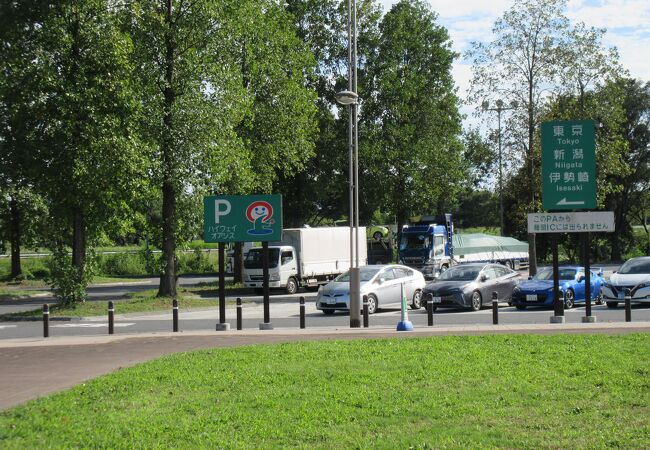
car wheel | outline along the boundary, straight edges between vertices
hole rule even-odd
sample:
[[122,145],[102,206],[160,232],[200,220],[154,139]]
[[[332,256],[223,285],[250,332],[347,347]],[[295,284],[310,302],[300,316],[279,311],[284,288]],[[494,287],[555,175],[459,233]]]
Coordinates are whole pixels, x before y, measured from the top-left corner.
[[368,314],[374,314],[377,310],[378,305],[376,296],[374,294],[370,294],[367,296],[368,304]]
[[412,302],[409,307],[414,310],[420,309],[422,305],[422,291],[420,290],[416,290],[413,297]]
[[610,308],[617,308],[618,304],[618,302],[606,302],[607,307]]
[[516,309],[519,310],[525,310],[527,307],[524,305],[516,305]]
[[287,294],[294,294],[297,292],[298,286],[296,280],[292,277],[288,279],[287,284],[285,289]]
[[564,304],[565,309],[572,309],[575,303],[575,295],[573,290],[568,288],[565,295]]
[[478,311],[481,309],[482,305],[482,297],[479,291],[475,291],[472,293],[471,302],[471,306],[472,311]]
[[335,310],[328,309],[325,309],[321,311],[326,315],[333,315],[335,312]]

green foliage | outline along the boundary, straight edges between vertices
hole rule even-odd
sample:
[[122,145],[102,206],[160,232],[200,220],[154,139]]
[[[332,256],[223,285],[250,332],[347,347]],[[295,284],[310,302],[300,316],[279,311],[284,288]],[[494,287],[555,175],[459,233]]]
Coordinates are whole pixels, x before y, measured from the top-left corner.
[[423,1],[400,1],[386,13],[380,25],[381,34],[377,52],[369,57],[367,70],[373,81],[373,91],[364,105],[364,129],[368,130],[368,144],[361,147],[363,160],[367,161],[364,176],[364,188],[375,201],[396,217],[399,230],[409,216],[427,211],[450,210],[463,178],[463,173],[460,116],[451,73],[452,62],[457,55],[453,52],[447,31],[436,23],[436,16]]
[[70,390],[27,403],[0,414],[0,440],[5,448],[75,447],[85,448],[325,448],[330,449],[371,448],[645,448],[650,438],[650,428],[647,419],[650,334],[615,335],[514,335],[464,336],[291,343],[215,349],[171,355],[86,382]]
[[94,261],[92,257],[86,259],[84,267],[82,271],[71,262],[69,250],[62,246],[54,249],[50,264],[50,275],[49,282],[55,295],[61,304],[68,305],[81,302],[85,302],[87,295],[86,289],[94,273],[95,268]]
[[147,270],[147,262],[143,252],[132,253],[122,252],[121,253],[100,255],[98,258],[98,274],[112,276],[135,276],[150,275],[154,273]]

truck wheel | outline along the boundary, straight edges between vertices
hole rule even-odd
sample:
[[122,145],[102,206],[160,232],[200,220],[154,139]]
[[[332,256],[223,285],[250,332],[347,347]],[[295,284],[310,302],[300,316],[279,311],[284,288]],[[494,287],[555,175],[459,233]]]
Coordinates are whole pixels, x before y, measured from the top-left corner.
[[422,305],[422,291],[420,290],[416,290],[413,297],[411,304],[410,303],[410,308],[414,310],[420,309]]
[[286,288],[286,293],[290,295],[296,293],[298,288],[298,286],[296,280],[292,277],[290,277],[287,282]]

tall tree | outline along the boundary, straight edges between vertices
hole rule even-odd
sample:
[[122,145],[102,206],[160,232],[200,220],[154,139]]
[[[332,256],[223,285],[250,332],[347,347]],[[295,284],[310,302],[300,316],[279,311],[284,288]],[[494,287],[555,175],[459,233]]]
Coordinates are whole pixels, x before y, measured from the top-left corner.
[[[143,103],[146,113],[142,128],[150,146],[152,184],[159,186],[162,199],[162,235],[163,267],[158,294],[164,296],[176,296],[176,248],[185,238],[182,233],[183,225],[189,221],[202,194],[206,192],[244,193],[259,187],[268,190],[277,170],[281,173],[300,165],[302,152],[309,154],[310,95],[303,90],[302,81],[310,62],[297,54],[281,7],[274,1],[216,1],[188,2],[181,0],[133,1],[125,18],[135,43]],[[292,121],[296,128],[285,129]],[[282,122],[273,123],[274,117]]]
[[[29,46],[21,46],[21,61],[16,61],[15,73],[29,76],[23,88],[24,97],[18,101],[29,114],[29,133],[23,133],[24,143],[29,150],[29,158],[34,186],[44,197],[49,208],[51,234],[47,243],[57,254],[53,283],[58,295],[65,301],[83,300],[89,275],[86,254],[100,231],[108,222],[118,216],[133,187],[138,158],[136,151],[133,114],[137,109],[130,82],[129,54],[131,50],[130,41],[118,28],[113,3],[107,0],[12,2],[11,6],[33,12],[20,27],[29,31]],[[72,248],[72,259],[68,259],[68,248]]]
[[364,186],[375,187],[373,194],[382,201],[385,211],[395,215],[399,233],[408,216],[451,207],[450,199],[455,197],[463,172],[460,116],[451,70],[453,60],[457,55],[453,52],[447,31],[436,23],[436,16],[425,2],[402,0],[386,13],[380,25],[381,38],[377,53],[368,59],[368,70],[374,90],[362,107],[365,124],[371,134],[369,145],[362,146],[362,155],[369,163],[363,175]]
[[38,222],[35,210],[30,206],[42,204],[33,189],[33,166],[31,162],[32,150],[30,143],[35,118],[31,107],[36,95],[32,64],[26,64],[26,55],[36,54],[39,19],[43,16],[44,2],[0,2],[0,52],[3,56],[0,61],[0,239],[5,242],[9,242],[11,247],[11,265],[10,278],[16,278],[22,274],[21,257],[21,246],[30,243],[36,231],[34,225]]
[[[615,53],[603,51],[601,43],[602,30],[588,29],[582,24],[573,27],[564,13],[568,0],[515,0],[514,4],[495,23],[493,28],[494,40],[488,43],[474,43],[467,56],[473,60],[473,77],[470,88],[469,101],[479,105],[486,100],[493,104],[496,99],[508,103],[517,102],[522,108],[514,113],[507,130],[525,130],[525,134],[518,140],[523,155],[525,176],[520,178],[528,203],[521,208],[523,213],[537,211],[541,206],[539,199],[540,183],[537,173],[540,162],[538,130],[546,94],[564,92],[568,86],[584,90],[590,84],[603,79],[606,75],[606,67],[615,61]],[[530,274],[536,273],[537,261],[536,236],[529,233]]]
[[[319,134],[316,141],[315,154],[307,163],[305,170],[281,178],[278,183],[287,207],[286,220],[290,226],[301,226],[307,222],[316,225],[324,221],[338,220],[348,212],[348,118],[334,101],[336,92],[347,89],[348,48],[347,43],[347,0],[288,0],[287,9],[292,15],[298,35],[307,45],[317,60],[316,71],[307,79],[308,85],[317,91],[317,98]],[[376,0],[356,0],[357,14],[358,57],[357,61],[358,79],[358,94],[363,100],[370,95],[370,78],[366,75],[368,58],[375,52],[378,43],[381,9]],[[377,207],[369,204],[365,197],[360,205],[361,218],[368,218]],[[360,195],[364,198],[366,191],[362,181]],[[364,165],[365,161],[361,160],[359,165]],[[360,140],[367,138],[362,134]]]

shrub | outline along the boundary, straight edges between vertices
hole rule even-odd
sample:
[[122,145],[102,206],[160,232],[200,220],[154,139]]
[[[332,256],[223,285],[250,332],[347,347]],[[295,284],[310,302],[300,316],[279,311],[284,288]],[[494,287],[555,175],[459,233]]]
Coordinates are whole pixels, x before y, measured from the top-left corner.
[[113,254],[103,254],[99,259],[99,274],[110,276],[147,275],[146,261],[142,253],[117,253]]

